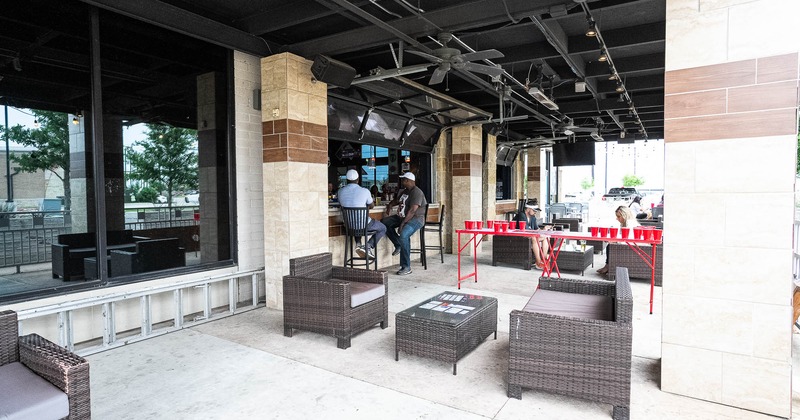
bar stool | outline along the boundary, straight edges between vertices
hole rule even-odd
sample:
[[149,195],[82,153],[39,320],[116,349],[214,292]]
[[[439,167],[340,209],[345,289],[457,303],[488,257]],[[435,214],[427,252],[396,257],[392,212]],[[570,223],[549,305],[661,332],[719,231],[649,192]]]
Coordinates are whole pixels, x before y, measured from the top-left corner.
[[365,242],[365,251],[367,243],[376,232],[367,228],[369,216],[369,209],[366,207],[341,207],[344,228],[346,237],[345,239],[344,266],[350,265],[350,267],[363,266],[368,270],[371,263],[374,263],[374,268],[376,271],[378,266],[377,255],[377,249],[372,249],[375,254],[375,258],[371,258],[368,254],[364,257],[360,257],[354,254],[354,244],[359,238],[363,238]]
[[416,253],[420,254],[421,258],[421,262],[425,270],[427,270],[426,246],[425,241],[425,233],[427,224],[427,219],[428,211],[430,204],[426,204],[424,212],[424,224],[417,232],[419,236],[420,246],[419,248],[411,248],[409,253]]
[[442,231],[443,233],[443,223],[445,215],[445,210],[446,206],[442,204],[439,209],[439,214],[438,221],[434,222],[429,222],[428,223],[426,219],[426,225],[422,229],[426,232],[438,233],[439,243],[438,245],[425,245],[425,249],[437,249],[439,250],[441,262],[443,263],[443,257],[444,249]]

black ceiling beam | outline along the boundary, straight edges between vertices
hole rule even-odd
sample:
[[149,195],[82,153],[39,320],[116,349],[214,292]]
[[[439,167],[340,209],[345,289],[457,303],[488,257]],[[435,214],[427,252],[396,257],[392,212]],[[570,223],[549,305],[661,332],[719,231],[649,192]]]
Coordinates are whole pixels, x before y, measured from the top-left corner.
[[[332,55],[336,55],[387,44],[398,41],[398,37],[379,27],[371,26],[289,45],[287,50],[299,55],[307,57],[322,53]],[[453,32],[509,21],[509,17],[504,8],[490,2],[479,0],[455,6],[426,12],[423,16],[437,26]],[[506,0],[509,12],[515,18],[522,18],[534,13],[541,13],[553,5],[564,4],[564,0],[545,0],[534,2],[526,0]],[[388,25],[412,38],[418,38],[429,35],[435,35],[435,30],[424,24],[417,15],[387,22]]]
[[140,0],[136,1],[122,0],[79,0],[85,3],[148,23],[223,47],[248,53],[258,56],[267,56],[280,50],[281,46],[275,44],[269,45],[267,41],[251,34],[158,0]]
[[[593,100],[588,101],[568,102],[559,104],[561,112],[568,114],[583,112],[590,112],[598,110],[598,104]],[[664,102],[664,98],[663,94],[631,95],[637,109],[648,106],[663,106]],[[629,109],[627,103],[618,103],[616,97],[608,99],[599,100],[599,110]]]

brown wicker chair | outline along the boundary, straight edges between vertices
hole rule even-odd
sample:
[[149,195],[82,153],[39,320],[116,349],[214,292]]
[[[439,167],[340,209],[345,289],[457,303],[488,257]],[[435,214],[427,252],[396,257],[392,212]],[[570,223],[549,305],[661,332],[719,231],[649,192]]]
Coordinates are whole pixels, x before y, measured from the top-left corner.
[[530,270],[535,262],[535,257],[532,251],[532,239],[528,237],[510,236],[505,236],[497,235],[492,238],[492,266],[497,266],[498,262],[516,264],[522,264],[525,270]]
[[[338,341],[338,348],[345,349],[350,347],[351,337],[378,324],[384,329],[388,327],[388,275],[386,271],[357,269],[353,268],[333,266],[331,252],[290,259],[290,274],[283,277],[284,336],[291,337],[294,329],[316,332],[336,337]],[[382,296],[353,307],[352,297],[356,290],[362,290],[366,284],[382,284],[384,289]]]
[[[22,337],[18,337],[18,325],[17,314],[12,311],[1,311],[0,316],[0,365],[4,368],[11,367],[13,363],[18,362],[22,365],[66,394],[69,408],[69,413],[66,419],[91,419],[90,404],[90,393],[89,364],[85,359],[47,340],[36,334],[30,334]],[[15,399],[15,408],[6,402],[5,398],[15,398],[14,394],[10,395],[6,390],[0,393],[0,418],[8,414],[4,410],[23,409],[21,399]],[[16,392],[16,398],[24,397],[33,398],[29,395],[21,395]],[[23,385],[19,383],[19,389],[26,389]]]
[[[629,419],[632,349],[632,295],[629,281],[624,268],[619,268],[616,282],[540,278],[540,291],[562,292],[550,303],[555,310],[549,311],[530,308],[530,302],[525,310],[515,310],[510,313],[508,396],[521,399],[522,387],[612,404],[614,419]],[[583,299],[574,295],[596,295],[591,300],[597,301],[606,313],[605,320],[566,314],[576,308],[552,303],[561,300]],[[597,296],[606,296],[610,299],[598,299]]]
[[[627,267],[629,278],[646,280],[649,284],[651,277],[651,269],[638,254],[634,251],[626,244],[614,243],[610,243],[608,250],[608,261],[609,277],[612,281],[617,267]],[[654,285],[661,287],[663,282],[663,245],[657,245],[656,265]],[[649,256],[651,251],[649,245],[643,245],[642,248]]]

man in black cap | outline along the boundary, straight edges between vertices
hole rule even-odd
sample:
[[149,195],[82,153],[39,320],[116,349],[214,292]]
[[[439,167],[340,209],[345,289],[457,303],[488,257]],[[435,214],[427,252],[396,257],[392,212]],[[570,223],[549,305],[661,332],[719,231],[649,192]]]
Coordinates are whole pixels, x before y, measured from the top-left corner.
[[[424,226],[425,208],[428,204],[423,193],[415,183],[415,175],[409,171],[400,176],[400,181],[403,188],[398,194],[396,198],[386,205],[385,215],[381,221],[387,228],[387,238],[396,246],[392,255],[400,254],[400,268],[396,274],[401,275],[411,274],[410,251],[410,237],[417,231]],[[394,215],[390,215],[391,210],[394,205],[399,206],[398,213]]]

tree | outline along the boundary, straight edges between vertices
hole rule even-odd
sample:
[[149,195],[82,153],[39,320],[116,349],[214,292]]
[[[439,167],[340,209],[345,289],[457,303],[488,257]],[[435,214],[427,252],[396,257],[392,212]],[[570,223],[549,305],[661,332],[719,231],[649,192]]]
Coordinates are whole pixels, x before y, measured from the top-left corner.
[[[126,147],[125,154],[132,169],[129,177],[133,180],[146,181],[152,185],[162,186],[166,192],[168,206],[172,206],[174,191],[198,188],[198,157],[196,151],[196,131],[157,124],[147,124],[147,139],[135,142],[133,147]],[[141,152],[135,149],[142,148]]]
[[634,175],[625,175],[623,178],[623,186],[626,187],[635,187],[641,185],[645,183],[645,178]]
[[[69,210],[71,206],[69,140],[69,128],[67,114],[58,112],[32,110],[33,115],[40,124],[39,128],[29,129],[19,125],[10,128],[9,136],[10,140],[22,145],[34,148],[33,152],[21,154],[11,154],[10,159],[18,165],[21,171],[31,173],[41,170],[50,170],[62,181],[65,195],[65,209]],[[63,176],[57,172],[59,168],[63,169]]]
[[581,182],[581,188],[584,190],[589,190],[593,188],[594,186],[594,179],[584,178]]

